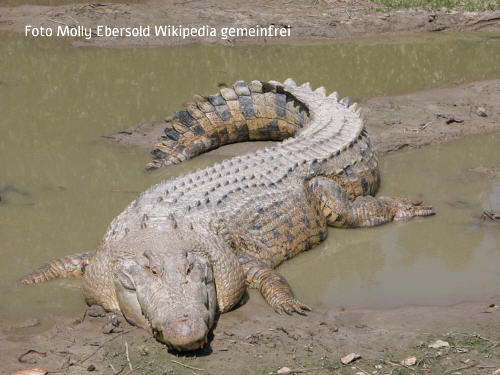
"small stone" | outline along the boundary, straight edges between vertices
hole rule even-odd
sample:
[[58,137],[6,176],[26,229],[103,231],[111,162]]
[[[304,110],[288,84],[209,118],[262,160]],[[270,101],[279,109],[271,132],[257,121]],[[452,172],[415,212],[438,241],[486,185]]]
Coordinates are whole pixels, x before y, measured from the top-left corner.
[[413,356],[410,356],[401,361],[400,363],[405,366],[412,366],[416,364],[417,358]]
[[476,114],[481,117],[486,117],[488,116],[486,112],[486,109],[483,107],[478,107],[476,111]]
[[286,374],[291,372],[291,369],[287,367],[284,367],[280,368],[277,372],[277,374]]
[[441,340],[436,340],[435,342],[431,343],[428,347],[430,348],[437,349],[445,347],[449,347],[450,346],[448,342]]
[[91,372],[96,370],[96,367],[92,364],[87,367],[87,371]]
[[375,364],[375,368],[378,370],[382,369],[382,365],[377,364],[376,366]]
[[15,372],[11,373],[11,375],[45,375],[49,372],[47,370],[37,367],[36,368],[32,368],[20,370]]
[[361,358],[361,355],[360,355],[356,353],[351,353],[341,358],[341,363],[345,365],[346,365],[355,361]]

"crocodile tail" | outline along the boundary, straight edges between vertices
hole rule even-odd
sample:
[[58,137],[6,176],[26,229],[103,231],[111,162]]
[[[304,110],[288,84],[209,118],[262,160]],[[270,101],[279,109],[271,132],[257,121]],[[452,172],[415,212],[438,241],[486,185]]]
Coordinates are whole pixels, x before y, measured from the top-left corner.
[[148,170],[165,166],[176,164],[226,144],[249,141],[280,141],[290,137],[296,136],[308,121],[309,117],[308,108],[300,101],[280,87],[270,83],[255,81],[248,83],[241,81],[236,81],[232,87],[224,87],[220,89],[219,93],[205,97],[195,96],[194,101],[185,104],[185,109],[177,112],[169,119],[161,140],[152,151],[153,159],[147,166]]
[[21,283],[27,285],[37,284],[59,278],[81,278],[84,274],[85,268],[89,263],[94,252],[83,252],[66,256],[53,260],[46,264],[38,268],[26,276],[21,281]]

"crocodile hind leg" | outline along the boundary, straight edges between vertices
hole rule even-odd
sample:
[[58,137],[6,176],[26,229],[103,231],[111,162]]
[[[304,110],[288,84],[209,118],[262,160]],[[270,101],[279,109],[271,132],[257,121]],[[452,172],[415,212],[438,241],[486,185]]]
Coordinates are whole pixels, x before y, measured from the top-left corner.
[[21,282],[26,285],[36,284],[51,280],[58,278],[82,278],[84,273],[85,268],[89,263],[94,252],[83,252],[81,253],[73,254],[57,259],[51,261],[33,271],[22,279]]
[[348,194],[345,189],[336,182],[326,177],[314,177],[309,183],[309,187],[311,191],[318,199],[320,203],[320,207],[327,220],[327,225],[338,227],[368,227],[378,225],[395,220],[406,220],[416,216],[427,216],[435,214],[431,206],[425,206],[419,201],[413,201],[405,198],[358,196],[354,200],[350,200]]
[[290,315],[295,312],[304,316],[306,311],[311,311],[311,308],[295,299],[290,286],[284,277],[280,275],[277,271],[269,267],[260,261],[245,255],[241,255],[239,259],[245,273],[248,286],[259,290],[266,301],[277,313],[281,314],[284,312]]

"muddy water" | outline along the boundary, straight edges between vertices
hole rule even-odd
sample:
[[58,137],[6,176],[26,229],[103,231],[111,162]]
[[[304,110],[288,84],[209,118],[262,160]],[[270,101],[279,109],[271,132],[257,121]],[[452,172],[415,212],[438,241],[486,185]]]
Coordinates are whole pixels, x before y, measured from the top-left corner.
[[311,305],[371,307],[383,308],[407,304],[451,304],[466,300],[484,299],[500,294],[500,231],[497,225],[489,225],[478,219],[484,209],[500,210],[500,180],[493,180],[469,170],[480,165],[487,166],[499,165],[500,157],[500,134],[473,137],[449,144],[422,150],[404,152],[387,156],[381,160],[382,182],[378,195],[411,197],[432,204],[437,212],[437,216],[389,224],[374,228],[344,230],[331,228],[326,241],[315,250],[287,262],[280,269],[294,287],[298,296]]
[[[162,178],[211,164],[222,156],[208,155],[171,169],[149,174],[142,169],[149,156],[141,151],[111,147],[100,137],[142,121],[156,120],[176,109],[195,92],[210,93],[219,82],[231,82],[237,79],[283,79],[292,75],[299,81],[307,80],[355,99],[500,76],[500,40],[484,34],[426,36],[356,41],[330,44],[225,48],[212,46],[121,49],[72,48],[69,44],[55,40],[33,40],[2,34],[0,38],[0,245],[2,256],[0,267],[0,318],[23,319],[38,314],[44,315],[80,312],[84,304],[78,282],[64,281],[49,283],[35,288],[18,286],[16,279],[49,259],[70,253],[94,248],[111,220],[141,191]],[[498,200],[499,185],[466,171],[468,167],[491,163],[487,159],[499,137],[469,139],[459,146],[469,151],[460,153],[458,144],[412,153],[399,154],[383,160],[384,193],[422,197],[436,206],[440,215],[430,220],[366,230],[331,231],[329,241],[318,249],[284,265],[282,269],[303,299],[310,304],[384,306],[406,303],[445,303],[498,293],[498,272],[492,268],[498,257],[498,229],[478,225],[471,217]]]

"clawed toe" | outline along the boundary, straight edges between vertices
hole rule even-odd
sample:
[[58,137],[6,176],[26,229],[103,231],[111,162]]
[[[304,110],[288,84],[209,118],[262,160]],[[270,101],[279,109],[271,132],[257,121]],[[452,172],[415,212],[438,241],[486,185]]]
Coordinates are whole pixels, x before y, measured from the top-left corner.
[[289,314],[287,315],[292,315],[294,312],[299,314],[305,316],[307,311],[311,311],[311,308],[308,306],[295,299],[287,299],[287,300],[281,303],[277,306],[275,306],[274,310],[280,315],[284,313]]
[[411,211],[413,212],[414,216],[428,216],[433,215],[436,213],[431,205],[420,205],[424,202],[419,201],[416,205],[415,203],[412,208],[411,206]]
[[381,198],[386,202],[390,203],[396,210],[394,218],[396,220],[407,220],[417,216],[428,216],[435,215],[436,213],[431,205],[423,205],[423,201],[415,201],[404,198],[385,198]]
[[409,206],[399,209],[396,214],[395,217],[396,220],[405,220],[410,219],[417,216],[428,216],[435,215],[436,213],[432,208],[432,206],[428,206],[412,205],[413,206]]

